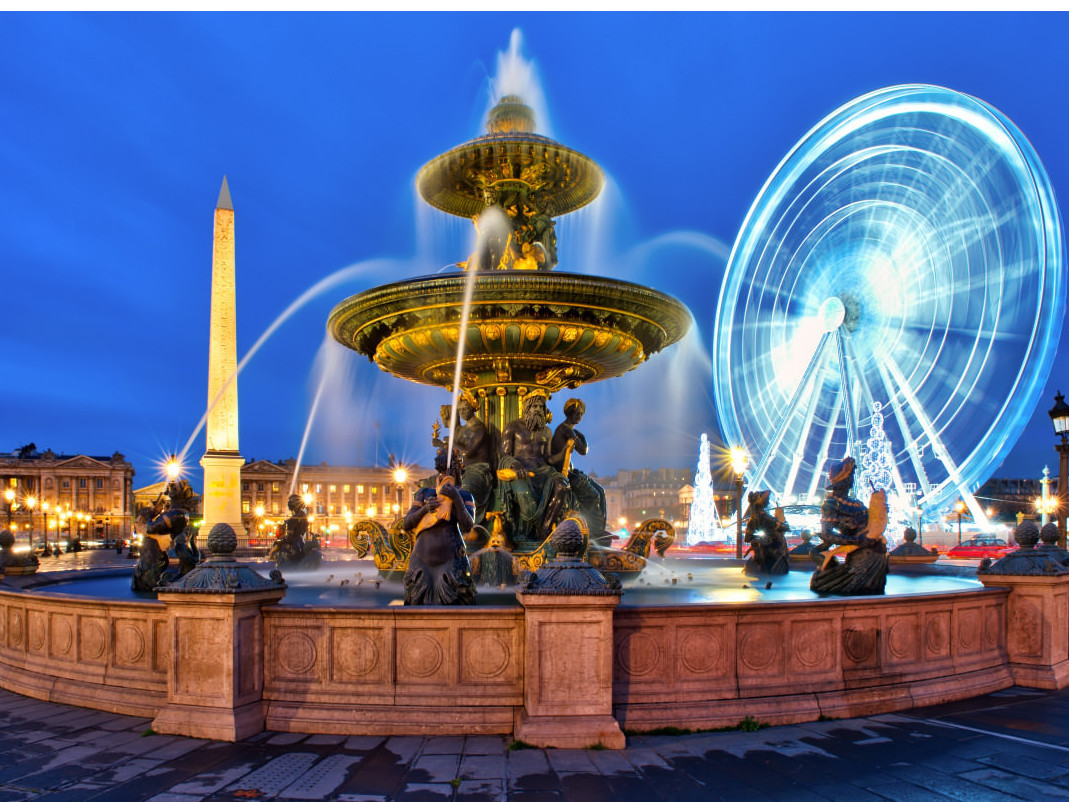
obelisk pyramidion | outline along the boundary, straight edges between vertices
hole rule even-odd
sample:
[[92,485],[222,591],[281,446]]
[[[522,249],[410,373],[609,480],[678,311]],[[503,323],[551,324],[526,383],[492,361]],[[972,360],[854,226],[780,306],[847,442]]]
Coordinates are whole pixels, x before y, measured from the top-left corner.
[[234,211],[225,175],[214,214],[214,235],[210,321],[208,398],[209,409],[206,426],[206,451],[200,462],[204,470],[203,515],[202,531],[206,532],[217,523],[229,523],[238,535],[240,546],[247,542],[241,515],[241,469],[245,459],[239,454],[238,433],[238,402],[237,389],[235,264]]

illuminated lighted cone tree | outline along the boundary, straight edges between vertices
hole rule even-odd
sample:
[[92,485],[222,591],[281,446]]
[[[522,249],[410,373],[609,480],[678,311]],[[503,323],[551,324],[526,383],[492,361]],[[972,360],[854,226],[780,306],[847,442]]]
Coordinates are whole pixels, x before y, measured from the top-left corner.
[[710,448],[707,435],[702,432],[699,454],[694,482],[694,494],[691,506],[686,541],[686,545],[695,545],[702,542],[709,542],[721,538],[722,533],[714,499],[714,493],[710,467]]
[[872,406],[870,434],[861,451],[861,466],[860,485],[857,489],[857,497],[866,504],[872,493],[878,490],[886,490],[889,496],[893,493],[891,469],[893,462],[893,456],[890,443],[883,429],[882,403],[876,400]]

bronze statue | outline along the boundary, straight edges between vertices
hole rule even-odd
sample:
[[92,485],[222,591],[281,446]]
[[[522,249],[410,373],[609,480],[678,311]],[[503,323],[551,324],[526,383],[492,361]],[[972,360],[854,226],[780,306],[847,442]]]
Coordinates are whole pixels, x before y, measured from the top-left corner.
[[[196,545],[196,532],[190,537],[187,528],[195,501],[195,493],[186,479],[169,482],[165,491],[160,494],[150,511],[151,520],[146,524],[138,562],[132,581],[132,589],[141,592],[150,592],[157,586],[184,575],[190,571],[198,564],[200,555]],[[173,549],[180,566],[175,570],[168,571],[169,562],[167,549]],[[167,535],[170,542],[166,550],[157,538]]]
[[[472,494],[475,502],[474,523],[480,526],[484,523],[495,485],[495,475],[500,437],[496,429],[487,425],[477,417],[478,402],[468,391],[462,391],[457,400],[457,420],[451,440],[451,444],[463,458],[464,468],[460,486]],[[449,443],[438,438],[437,431],[433,443],[436,448],[445,448]],[[448,426],[448,406],[443,406],[442,410]]]
[[291,516],[281,525],[281,530],[271,548],[268,557],[274,560],[277,569],[302,570],[313,570],[319,567],[322,558],[317,537],[309,536],[308,511],[303,499],[298,494],[290,494],[287,504]]
[[603,488],[583,472],[571,467],[571,456],[573,452],[582,456],[588,454],[588,444],[584,435],[575,427],[582,419],[586,410],[586,404],[579,399],[572,398],[564,403],[565,421],[558,426],[554,433],[551,448],[554,464],[568,480],[571,492],[571,504],[587,522],[590,542],[600,546],[608,546],[614,537],[606,530],[606,500]]
[[436,456],[435,465],[438,476],[435,488],[422,488],[418,490],[402,524],[405,530],[412,533],[415,541],[404,577],[404,605],[469,605],[475,603],[475,586],[462,536],[472,530],[474,502],[471,493],[458,487],[463,464],[462,458],[455,451],[448,470],[446,466],[447,452],[441,448]]
[[782,514],[774,515],[767,512],[770,496],[769,490],[750,492],[748,496],[749,507],[744,537],[744,542],[750,544],[748,551],[752,555],[744,565],[744,572],[751,575],[783,575],[789,572],[789,553],[785,535],[790,528]]
[[[818,565],[811,579],[810,589],[820,594],[849,595],[864,595],[883,594],[889,562],[883,533],[887,523],[887,509],[886,492],[881,490],[873,493],[868,507],[849,495],[854,483],[855,461],[850,457],[830,465],[828,494],[821,508],[822,530],[820,534],[822,543],[810,552]],[[846,555],[845,564],[838,562],[837,554]]]
[[511,535],[514,546],[521,550],[527,550],[540,544],[547,538],[564,514],[569,497],[568,481],[555,466],[564,456],[552,452],[552,434],[549,428],[545,391],[533,390],[523,398],[521,417],[509,423],[503,431],[497,476],[502,488],[507,519],[513,524]]
[[501,519],[503,514],[500,510],[488,513],[492,523],[491,533],[487,545],[474,553],[469,558],[472,574],[476,581],[493,587],[501,587],[514,584],[519,573],[518,561],[506,548],[504,530]]
[[146,593],[154,591],[156,587],[167,583],[169,579],[177,575],[175,571],[168,571],[169,563],[169,558],[157,539],[152,534],[144,534],[141,545],[138,562],[134,569],[131,585],[133,591]]

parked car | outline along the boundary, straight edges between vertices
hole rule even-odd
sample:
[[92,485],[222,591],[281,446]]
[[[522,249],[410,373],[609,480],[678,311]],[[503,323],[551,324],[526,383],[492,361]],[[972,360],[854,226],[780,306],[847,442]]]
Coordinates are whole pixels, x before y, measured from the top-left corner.
[[995,559],[999,558],[1016,548],[1004,539],[988,535],[983,535],[972,538],[948,550],[946,556],[950,559],[991,557]]

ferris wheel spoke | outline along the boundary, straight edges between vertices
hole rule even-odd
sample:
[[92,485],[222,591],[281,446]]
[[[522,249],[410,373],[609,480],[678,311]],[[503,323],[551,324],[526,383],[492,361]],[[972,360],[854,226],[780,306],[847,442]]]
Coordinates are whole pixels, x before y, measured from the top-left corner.
[[846,420],[848,437],[847,446],[848,453],[852,455],[856,453],[858,441],[857,418],[857,409],[853,399],[850,375],[847,370],[847,361],[846,346],[841,326],[836,331],[836,338],[840,377],[846,408]]
[[781,418],[769,444],[755,470],[750,482],[751,486],[757,486],[763,479],[772,457],[782,440],[795,409],[820,362],[830,334],[825,332],[822,336],[797,386],[793,395],[782,413]]
[[[817,381],[812,383],[812,389],[808,397],[808,402],[805,407],[805,415],[799,435],[796,439],[796,446],[793,453],[790,470],[783,488],[783,494],[791,494],[805,454],[804,448],[809,439],[816,414],[820,397],[823,392],[822,382]],[[828,359],[827,349],[822,349],[823,355],[817,372],[822,372],[826,366]]]

